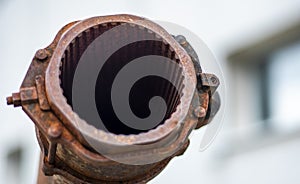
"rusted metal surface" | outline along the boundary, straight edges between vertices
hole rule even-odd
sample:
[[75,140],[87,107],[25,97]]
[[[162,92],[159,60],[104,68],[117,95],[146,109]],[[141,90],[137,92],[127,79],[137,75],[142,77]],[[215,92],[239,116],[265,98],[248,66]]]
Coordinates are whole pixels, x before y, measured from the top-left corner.
[[[158,25],[146,19],[131,15],[113,15],[90,18],[82,21],[72,22],[61,29],[54,40],[48,47],[37,51],[18,93],[13,93],[11,97],[7,97],[7,104],[12,104],[16,107],[20,105],[36,125],[37,138],[42,152],[42,170],[46,176],[54,176],[48,182],[65,183],[145,183],[161,172],[172,158],[183,154],[189,144],[188,136],[193,129],[198,128],[208,123],[210,119],[210,113],[215,114],[218,108],[219,101],[215,100],[213,109],[211,103],[215,91],[219,84],[217,77],[211,74],[203,74],[197,55],[185,38],[181,36],[173,37]],[[81,49],[87,47],[89,41],[95,40],[95,34],[106,27],[113,27],[122,23],[125,26],[135,27],[161,38],[162,42],[161,48],[170,49],[170,58],[180,63],[184,70],[183,76],[189,75],[197,90],[193,91],[187,87],[182,87],[182,95],[174,98],[173,107],[181,102],[188,111],[185,121],[182,125],[179,121],[179,110],[170,111],[170,117],[157,127],[146,132],[131,134],[117,134],[100,130],[90,125],[73,110],[68,98],[68,84],[70,77],[68,73],[80,56]],[[118,156],[131,160],[149,160],[149,164],[139,165],[131,165],[117,162],[109,159],[94,150],[86,140],[86,135],[100,146],[110,149]],[[71,60],[66,58],[66,53],[75,48],[75,59]],[[199,101],[188,104],[187,99],[192,96],[198,97]],[[76,122],[86,127],[84,131],[77,129]],[[122,146],[118,143],[127,143]],[[139,145],[138,150],[134,145]],[[83,38],[85,44],[81,43]],[[156,162],[150,160],[161,160]],[[171,91],[171,95],[176,93]]]
[[[169,33],[156,24],[146,19],[135,16],[126,15],[114,16],[95,17],[79,22],[63,35],[62,40],[57,46],[46,72],[46,84],[47,96],[53,110],[56,114],[60,114],[60,119],[74,132],[78,132],[74,122],[83,126],[87,124],[86,122],[75,115],[70,105],[66,103],[60,86],[59,67],[64,52],[75,38],[89,28],[91,28],[99,25],[117,23],[121,22],[126,23],[136,24],[150,30],[163,38],[170,45],[171,45],[183,65],[188,68],[189,73],[186,74],[189,75],[195,80],[192,82],[196,83],[196,79],[192,63],[189,56],[172,37]],[[173,129],[176,128],[177,122],[170,120],[164,123],[164,127],[159,127],[144,134],[138,135],[132,135],[130,139],[126,139],[126,136],[120,135],[106,134],[105,140],[110,143],[126,140],[130,141],[129,144],[138,144],[156,141],[170,134]],[[87,126],[84,133],[93,137],[98,141],[103,139],[100,134],[96,133],[93,127],[89,127]],[[185,104],[185,100],[188,96],[193,95],[193,91],[185,90],[184,95],[181,99],[183,104]],[[77,134],[78,139],[84,144],[86,144],[81,134]],[[176,111],[172,116],[176,116]]]
[[41,49],[37,51],[35,55],[35,56],[38,60],[42,61],[46,59],[47,59],[48,55],[48,54],[47,50],[43,49]]
[[44,82],[45,83],[43,76],[39,75],[37,77],[36,75],[36,79],[35,77],[37,91],[39,104],[41,109],[44,110],[50,110],[50,106],[47,100],[45,88]]

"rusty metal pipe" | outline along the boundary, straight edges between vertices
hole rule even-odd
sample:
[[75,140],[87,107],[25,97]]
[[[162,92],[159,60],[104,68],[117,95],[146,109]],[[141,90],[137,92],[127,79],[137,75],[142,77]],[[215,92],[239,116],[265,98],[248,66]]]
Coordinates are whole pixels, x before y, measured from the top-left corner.
[[[168,33],[160,26],[146,19],[131,15],[114,15],[89,18],[82,21],[72,22],[60,30],[55,39],[47,48],[39,50],[36,54],[21,86],[20,91],[7,98],[7,103],[22,107],[36,125],[37,138],[42,151],[42,169],[45,175],[54,177],[48,182],[61,183],[145,183],[160,173],[173,157],[183,154],[189,143],[188,137],[191,131],[208,123],[210,116],[210,101],[219,83],[215,75],[202,73],[196,54],[185,38],[181,36],[174,37]],[[179,84],[177,89],[165,79],[155,76],[143,78],[132,87],[131,93],[134,97],[129,99],[132,110],[139,118],[147,117],[150,113],[147,104],[150,98],[154,96],[161,96],[167,104],[167,112],[162,120],[153,128],[146,130],[134,129],[123,124],[114,113],[110,99],[112,83],[120,70],[134,59],[149,55],[162,56],[161,60],[164,74]],[[76,70],[84,53],[88,50],[89,57],[98,58],[121,40],[139,40],[126,45],[115,52],[104,62],[101,70],[97,78],[95,89],[95,102],[99,113],[106,128],[100,127],[89,119],[83,112],[74,108],[73,99],[73,88]],[[93,46],[94,41],[116,27],[120,28],[110,34],[105,41]],[[189,112],[183,122],[180,118],[180,105]],[[186,78],[190,79],[192,86],[196,86],[196,91],[192,90],[186,82]],[[180,67],[172,68],[171,62],[177,63]],[[198,99],[190,104],[188,98]],[[105,153],[96,150],[100,147]],[[118,158],[123,162],[117,162]]]
[[[180,86],[184,86],[182,80],[183,76],[182,71],[169,71],[166,69],[170,68],[169,62],[166,58],[178,62],[180,60],[175,58],[176,54],[174,50],[172,52],[170,45],[161,39],[155,39],[158,35],[143,27],[133,24],[117,22],[105,23],[85,29],[82,33],[75,37],[64,52],[62,60],[60,79],[61,81],[61,87],[69,105],[72,107],[72,87],[76,68],[81,57],[87,48],[91,50],[89,57],[96,57],[104,51],[103,47],[107,48],[111,47],[111,40],[117,40],[121,37],[125,37],[124,41],[134,39],[139,41],[128,44],[117,51],[106,61],[98,77],[95,89],[95,94],[102,94],[96,96],[96,101],[97,109],[108,131],[115,134],[138,134],[147,131],[133,129],[123,124],[114,113],[110,99],[112,84],[120,69],[136,58],[151,55],[156,55],[163,56],[160,61],[164,63],[165,72],[181,83]],[[175,101],[183,91],[177,91],[174,86],[164,79],[159,77],[151,76],[140,81],[133,87],[131,92],[133,97],[129,99],[131,104],[132,111],[136,112],[136,115],[140,117],[147,117],[150,113],[147,108],[147,104],[150,98],[155,95],[163,97],[168,106],[168,112],[164,118],[159,124],[163,124],[171,115],[180,101]],[[112,29],[117,26],[121,27],[117,35],[113,34],[108,35],[106,39],[95,47],[90,48],[92,42],[103,33]],[[97,124],[92,124],[88,121],[86,122],[97,128]],[[82,117],[80,112],[75,112]],[[143,40],[146,36],[148,40]]]

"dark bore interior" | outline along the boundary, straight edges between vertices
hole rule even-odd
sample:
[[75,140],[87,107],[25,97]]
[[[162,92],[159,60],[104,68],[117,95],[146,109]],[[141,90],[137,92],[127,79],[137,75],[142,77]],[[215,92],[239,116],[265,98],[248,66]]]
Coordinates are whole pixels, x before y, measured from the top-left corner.
[[[182,70],[170,66],[171,61],[166,59],[167,58],[178,63],[179,59],[175,59],[175,53],[169,44],[162,41],[162,38],[158,39],[155,33],[139,26],[126,24],[122,24],[122,29],[115,34],[112,34],[109,43],[104,43],[96,48],[92,48],[88,47],[95,39],[105,32],[115,27],[121,25],[121,23],[114,23],[110,24],[103,24],[90,28],[77,37],[73,41],[68,47],[65,52],[62,60],[60,80],[63,91],[69,105],[72,105],[72,84],[75,71],[80,58],[86,49],[92,49],[99,54],[104,51],[103,47],[108,47],[115,42],[121,37],[126,38],[134,37],[141,41],[134,42],[122,47],[111,55],[107,61],[96,61],[103,62],[103,66],[98,76],[95,88],[95,99],[98,113],[108,132],[116,134],[138,134],[149,130],[138,130],[127,126],[119,120],[114,112],[111,101],[111,90],[114,79],[120,70],[127,64],[133,60],[142,56],[155,55],[165,57],[160,61],[163,62],[164,71],[180,84],[179,92],[168,80],[158,76],[148,76],[140,79],[132,86],[129,98],[129,102],[132,112],[137,116],[141,118],[145,118],[149,116],[150,112],[148,104],[150,99],[155,96],[161,96],[165,101],[167,105],[167,112],[164,118],[159,125],[164,123],[164,121],[170,117],[180,102],[180,97],[182,94],[183,82]],[[100,128],[96,122],[87,122],[96,128]],[[81,118],[86,119],[80,112],[76,112]],[[147,40],[144,39],[146,34]]]

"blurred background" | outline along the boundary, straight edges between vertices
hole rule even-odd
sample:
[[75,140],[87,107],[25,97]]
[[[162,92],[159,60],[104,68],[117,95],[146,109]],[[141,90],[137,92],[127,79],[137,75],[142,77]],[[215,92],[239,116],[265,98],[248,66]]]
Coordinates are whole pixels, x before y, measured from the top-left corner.
[[183,156],[173,159],[164,171],[149,183],[170,183],[241,184],[280,184],[284,183],[293,184],[300,184],[300,112],[298,108],[300,101],[300,0],[242,0],[212,1],[194,0],[187,1],[155,0],[150,1],[130,0],[101,1],[97,0],[82,1],[76,0],[68,1],[0,0],[0,115],[2,127],[0,131],[0,183],[17,184],[31,184],[36,182],[39,158],[39,147],[35,137],[34,124],[20,108],[7,107],[5,97],[18,90],[34,55],[36,50],[46,47],[52,40],[60,28],[69,22],[94,16],[110,14],[127,13],[143,16],[150,19],[168,21],[184,26],[199,36],[214,53],[223,72],[226,91],[226,103],[221,104],[225,107],[223,126],[215,140],[205,152],[199,152],[200,141],[206,129],[202,129],[192,134],[191,139],[191,145]]

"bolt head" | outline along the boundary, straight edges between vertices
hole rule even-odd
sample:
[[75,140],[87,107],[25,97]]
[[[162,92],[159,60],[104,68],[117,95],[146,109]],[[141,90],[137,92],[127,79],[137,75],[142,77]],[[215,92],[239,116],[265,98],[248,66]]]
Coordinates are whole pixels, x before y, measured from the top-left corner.
[[14,97],[10,96],[6,98],[7,102],[7,105],[12,105],[13,103],[13,98]]
[[218,83],[218,79],[215,77],[213,76],[212,75],[211,80],[213,84],[217,84]]
[[52,125],[48,130],[47,132],[50,138],[54,138],[52,139],[59,138],[61,136],[62,132],[62,128],[63,127],[59,126]]
[[204,108],[200,106],[199,106],[194,109],[194,113],[195,117],[200,118],[205,116],[206,115],[206,111],[205,108]]
[[47,51],[44,49],[40,49],[36,52],[35,56],[37,59],[42,61],[46,59],[47,59],[48,55]]

